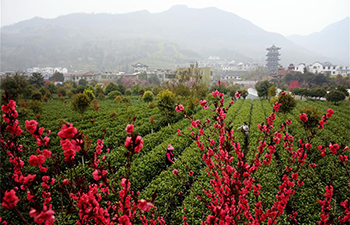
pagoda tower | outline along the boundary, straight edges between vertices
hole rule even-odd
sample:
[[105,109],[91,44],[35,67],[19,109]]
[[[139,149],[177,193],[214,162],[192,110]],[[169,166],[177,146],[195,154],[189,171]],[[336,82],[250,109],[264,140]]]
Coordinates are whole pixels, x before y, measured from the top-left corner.
[[277,47],[274,45],[272,45],[272,47],[266,49],[268,52],[266,56],[267,56],[267,66],[271,76],[277,76],[277,74],[279,63],[280,58],[279,57],[280,55],[279,50],[282,48]]

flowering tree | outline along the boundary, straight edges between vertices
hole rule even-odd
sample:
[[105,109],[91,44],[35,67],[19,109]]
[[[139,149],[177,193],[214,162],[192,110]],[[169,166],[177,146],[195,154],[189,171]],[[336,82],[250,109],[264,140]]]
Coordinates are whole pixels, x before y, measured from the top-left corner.
[[[300,175],[317,167],[316,163],[308,159],[312,146],[311,141],[314,135],[308,135],[295,143],[293,135],[285,130],[286,125],[292,123],[291,119],[278,126],[274,125],[277,113],[282,103],[276,102],[273,107],[273,111],[263,124],[259,124],[258,128],[262,134],[258,148],[248,150],[254,151],[252,160],[247,159],[248,148],[235,141],[235,136],[230,122],[225,120],[228,109],[224,107],[224,94],[216,90],[212,94],[215,99],[213,110],[209,106],[208,101],[204,100],[200,101],[204,110],[211,110],[216,114],[212,122],[195,120],[189,116],[185,115],[191,122],[191,133],[186,135],[194,140],[202,154],[202,158],[206,165],[207,174],[210,178],[210,185],[208,189],[203,183],[203,192],[198,194],[197,198],[205,204],[209,212],[202,224],[277,224],[279,218],[288,212],[289,224],[297,224],[297,209],[286,209],[291,198],[304,184],[305,177]],[[265,197],[261,195],[262,185],[257,175],[260,170],[270,164],[280,144],[288,154],[288,164],[282,172],[279,186],[272,205],[267,205]],[[326,188],[325,193],[318,201],[321,206],[321,211],[319,224],[350,223],[350,207],[348,198],[340,203],[344,212],[338,217],[331,216],[331,203],[333,192],[333,185],[329,184]],[[318,145],[322,157],[329,155],[338,155],[340,164],[348,171],[348,157],[345,153],[349,147],[331,143],[326,147]],[[333,114],[333,110],[329,109],[319,122],[319,130],[323,129],[324,125]],[[303,124],[308,122],[307,114],[302,113],[299,117]],[[177,105],[176,112],[185,112],[183,105]],[[177,170],[172,171],[177,177],[182,178]],[[179,134],[185,136],[184,132],[178,130]],[[235,103],[233,98],[229,105]],[[239,98],[239,93],[234,97]],[[184,225],[186,221],[184,216]]]
[[[130,167],[132,161],[142,150],[144,142],[141,136],[135,134],[133,123],[126,126],[127,137],[124,142],[126,162],[125,171],[122,177],[114,177],[115,172],[107,160],[110,156],[110,149],[103,144],[103,136],[94,143],[96,147],[92,148],[92,141],[69,123],[64,123],[58,133],[60,147],[56,153],[50,139],[51,131],[42,128],[36,120],[26,121],[24,130],[17,119],[16,102],[5,98],[1,108],[4,113],[0,133],[2,172],[7,182],[1,184],[1,204],[3,209],[1,213],[5,217],[0,219],[1,224],[6,224],[5,219],[14,224],[54,224],[130,224],[134,223],[151,224],[165,224],[164,220],[157,216],[153,202],[155,195],[151,200],[139,199],[139,192],[133,190],[130,181],[131,172]],[[210,178],[210,187],[203,186],[203,192],[198,194],[198,198],[206,205],[209,212],[205,217],[203,224],[278,224],[280,218],[287,215],[289,224],[296,224],[298,220],[298,209],[288,208],[292,197],[306,182],[303,174],[313,171],[318,163],[308,156],[314,153],[311,141],[316,134],[312,134],[298,140],[290,133],[284,130],[287,124],[291,124],[291,119],[275,126],[277,115],[282,103],[276,102],[273,107],[273,111],[258,128],[261,132],[258,149],[249,149],[236,141],[233,127],[226,117],[228,110],[240,96],[238,92],[227,107],[224,106],[224,94],[216,90],[212,94],[214,103],[201,99],[200,104],[204,110],[212,110],[215,115],[202,121],[188,116],[191,125],[189,134],[178,129],[178,135],[190,137],[195,142],[207,168],[207,173]],[[339,203],[336,218],[333,209],[333,196],[336,191],[335,186],[330,182],[320,196],[318,202],[320,206],[320,224],[350,223],[350,206],[348,198]],[[266,204],[265,197],[261,192],[265,188],[258,174],[270,164],[281,147],[287,154],[287,166],[283,169],[273,204]],[[333,143],[317,146],[320,157],[337,156],[336,160],[349,175],[347,152],[349,147]],[[334,113],[330,108],[318,121],[318,129],[322,130]],[[308,114],[300,114],[299,118],[302,124],[309,121]],[[182,105],[177,105],[175,109],[178,113],[186,111]],[[85,156],[86,166],[79,162],[79,156]],[[181,179],[183,175],[174,169],[173,174]],[[188,176],[193,177],[197,171],[188,170]],[[185,214],[182,223],[187,224]],[[28,143],[28,138],[33,143]],[[248,158],[248,153],[253,156]]]
[[[60,140],[61,150],[65,159],[60,158],[60,154],[53,154],[50,148],[50,130],[45,131],[35,120],[25,121],[26,131],[22,130],[17,119],[18,115],[15,101],[4,98],[5,103],[1,108],[4,113],[2,117],[4,121],[1,126],[1,137],[0,142],[2,151],[2,174],[6,174],[9,182],[5,185],[7,190],[1,190],[1,207],[7,211],[3,213],[9,222],[17,224],[29,224],[33,222],[39,224],[74,224],[132,224],[136,219],[143,224],[164,224],[162,217],[154,218],[147,218],[143,213],[154,209],[153,202],[138,198],[139,192],[130,191],[131,184],[129,180],[130,174],[130,166],[133,156],[141,151],[143,146],[142,137],[134,133],[134,125],[130,124],[126,126],[127,137],[125,142],[127,162],[125,174],[120,180],[113,178],[113,171],[107,161],[110,151],[109,146],[104,146],[102,138],[97,140],[95,149],[91,155],[90,146],[91,140],[69,123],[64,123],[58,134]],[[21,143],[25,134],[31,135],[37,148],[31,149]],[[82,155],[86,157],[88,166],[81,167],[77,155]],[[0,218],[1,224],[7,224],[4,218]],[[25,157],[30,151],[30,157]]]

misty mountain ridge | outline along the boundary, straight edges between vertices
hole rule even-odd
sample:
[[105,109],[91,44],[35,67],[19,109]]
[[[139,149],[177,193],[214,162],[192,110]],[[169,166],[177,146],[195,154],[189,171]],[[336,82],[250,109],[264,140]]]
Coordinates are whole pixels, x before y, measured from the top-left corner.
[[286,37],[295,43],[319,54],[326,55],[336,58],[340,59],[343,65],[350,65],[350,57],[349,59],[350,51],[350,44],[349,46],[350,39],[349,35],[350,31],[350,22],[349,24],[350,17],[346,17],[346,18],[342,20],[329,25],[319,32],[315,32],[309,35],[304,36],[298,35],[294,35]]
[[147,10],[123,14],[97,14],[77,13],[66,15],[51,19],[34,18],[1,28],[2,36],[2,59],[1,63],[2,71],[22,69],[35,66],[63,66],[71,70],[75,69],[100,70],[129,69],[132,64],[138,61],[149,63],[150,67],[164,68],[203,59],[211,55],[218,55],[224,58],[247,62],[260,61],[266,61],[266,48],[274,44],[281,47],[281,63],[285,66],[291,63],[310,63],[316,61],[330,61],[334,63],[342,62],[334,57],[327,57],[312,49],[308,50],[306,46],[302,47],[295,44],[290,40],[278,33],[268,32],[235,14],[215,8],[194,9],[179,5],[159,13],[149,13]]

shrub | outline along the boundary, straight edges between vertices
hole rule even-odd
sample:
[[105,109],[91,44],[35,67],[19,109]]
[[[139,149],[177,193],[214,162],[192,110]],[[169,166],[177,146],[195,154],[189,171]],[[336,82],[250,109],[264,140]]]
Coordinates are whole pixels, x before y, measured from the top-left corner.
[[100,108],[99,104],[97,99],[93,99],[92,102],[93,106],[93,110],[98,111]]
[[48,97],[46,98],[51,99],[52,97],[52,95],[50,91],[48,90],[46,90],[45,93],[45,97]]
[[75,95],[74,94],[72,91],[68,91],[67,94],[68,97],[71,98]]
[[125,95],[129,95],[128,96],[132,95],[132,90],[131,89],[127,89],[125,92]]
[[129,97],[125,97],[122,99],[122,103],[125,103],[130,104],[131,100],[131,98]]
[[186,101],[186,113],[190,115],[192,115],[195,111],[196,108],[199,104],[199,100],[195,98],[191,97]]
[[37,100],[41,101],[42,97],[41,93],[38,91],[36,91],[32,93],[31,98],[33,100]]
[[114,99],[115,102],[120,103],[123,101],[124,97],[120,96],[116,96]]
[[321,119],[321,115],[318,111],[317,108],[313,107],[314,108],[307,108],[300,110],[300,113],[305,113],[307,116],[308,120],[305,122],[304,122],[299,119],[299,121],[306,129],[310,134],[314,134],[315,132],[318,128],[319,122]]
[[156,107],[156,104],[154,102],[150,102],[148,105],[148,108],[152,109]]
[[103,99],[105,97],[103,93],[101,91],[98,95],[99,100],[100,99]]
[[111,119],[117,119],[119,115],[118,116],[118,112],[117,114],[114,110],[113,112],[111,112],[109,116],[110,116]]
[[121,96],[121,93],[120,92],[116,90],[117,91],[111,91],[107,96],[108,99],[114,99],[118,96]]
[[144,88],[140,88],[138,91],[138,95],[141,96],[145,93],[145,89]]
[[67,95],[65,87],[60,87],[59,89],[58,87],[58,92],[62,94],[62,96],[66,96]]
[[154,97],[154,94],[150,91],[146,91],[143,95],[143,101],[148,102],[149,102],[153,101]]
[[29,109],[33,111],[34,114],[40,114],[42,111],[42,102],[38,100],[31,100],[30,102],[29,100],[28,107]]

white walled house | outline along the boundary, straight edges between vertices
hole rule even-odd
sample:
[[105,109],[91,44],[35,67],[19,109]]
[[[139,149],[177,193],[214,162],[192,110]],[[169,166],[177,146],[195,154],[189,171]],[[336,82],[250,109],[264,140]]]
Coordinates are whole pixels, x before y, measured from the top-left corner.
[[300,63],[299,65],[295,67],[295,71],[299,72],[304,73],[304,71],[306,67],[307,66],[303,63]]
[[139,62],[136,64],[131,66],[135,67],[134,68],[134,72],[142,72],[140,73],[144,72],[147,72],[148,70],[148,66],[143,64]]

